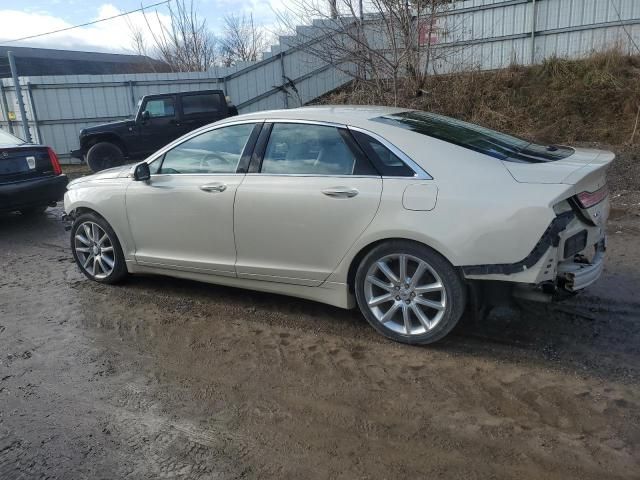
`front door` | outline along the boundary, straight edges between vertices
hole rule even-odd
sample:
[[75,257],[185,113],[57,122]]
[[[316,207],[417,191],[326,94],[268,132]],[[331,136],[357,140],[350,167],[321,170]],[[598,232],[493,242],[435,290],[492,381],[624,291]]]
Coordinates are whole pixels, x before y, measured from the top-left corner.
[[148,115],[148,117],[138,119],[138,138],[132,149],[136,152],[135,156],[144,157],[153,153],[185,133],[181,124],[176,103],[176,97],[172,95],[157,98],[151,97],[145,99],[145,103],[140,108],[141,115]]
[[255,124],[242,124],[213,129],[191,138],[176,146],[150,164],[152,174],[149,182],[132,182],[126,192],[126,205],[129,223],[136,249],[136,261],[141,264],[220,275],[235,276],[235,263],[236,257],[233,222],[234,197],[244,175],[236,171],[245,149],[251,149],[248,145]]
[[375,216],[382,192],[382,180],[364,157],[355,151],[346,130],[330,126],[299,123],[274,123],[258,173],[249,173],[237,191],[235,210],[235,226],[237,257],[236,269],[239,277],[313,286],[319,285],[328,277]]

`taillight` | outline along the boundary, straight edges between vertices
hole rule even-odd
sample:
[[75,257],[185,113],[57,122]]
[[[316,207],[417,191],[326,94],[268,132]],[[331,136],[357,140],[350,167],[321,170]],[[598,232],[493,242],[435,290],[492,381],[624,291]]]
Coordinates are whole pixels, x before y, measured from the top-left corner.
[[592,192],[583,191],[576,196],[579,205],[584,209],[588,209],[601,202],[608,196],[608,189],[606,185],[600,189],[596,191]]
[[62,174],[62,170],[57,156],[53,149],[49,147],[47,147],[48,152],[51,163],[53,169],[54,175],[58,175]]

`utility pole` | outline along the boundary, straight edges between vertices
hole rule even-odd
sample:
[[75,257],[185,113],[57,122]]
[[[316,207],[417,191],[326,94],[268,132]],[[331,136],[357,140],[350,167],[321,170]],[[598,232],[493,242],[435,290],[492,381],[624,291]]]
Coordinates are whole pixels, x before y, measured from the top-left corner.
[[14,55],[12,51],[7,52],[11,72],[20,113],[22,125],[24,133],[24,140],[29,143],[31,143],[32,139],[30,131],[22,94],[21,88],[19,83],[17,70],[16,68]]
[[531,50],[530,55],[531,53],[530,63],[532,66],[535,62],[535,46],[536,24],[536,0],[532,0],[531,9],[532,14],[531,23],[531,38],[530,42]]

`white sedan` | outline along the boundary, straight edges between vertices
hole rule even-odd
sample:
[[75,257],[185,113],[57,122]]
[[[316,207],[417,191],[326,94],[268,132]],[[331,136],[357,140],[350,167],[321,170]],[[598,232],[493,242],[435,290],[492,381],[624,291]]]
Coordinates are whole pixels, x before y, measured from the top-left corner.
[[540,145],[454,119],[420,111],[379,107],[311,107],[242,115],[203,127],[169,144],[140,164],[114,168],[70,182],[65,198],[65,211],[72,221],[71,244],[74,258],[88,279],[113,284],[131,273],[153,273],[306,298],[345,308],[358,306],[370,324],[386,337],[406,343],[423,344],[440,340],[456,325],[468,303],[475,309],[510,296],[547,299],[577,292],[597,280],[602,271],[608,210],[606,171],[614,157],[612,152]]

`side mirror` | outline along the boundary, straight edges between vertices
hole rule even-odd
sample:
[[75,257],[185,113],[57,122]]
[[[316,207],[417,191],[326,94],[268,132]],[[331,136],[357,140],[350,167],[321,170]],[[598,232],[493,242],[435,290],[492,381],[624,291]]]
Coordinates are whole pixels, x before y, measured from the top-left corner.
[[136,165],[134,172],[134,181],[146,181],[150,179],[151,175],[149,165],[145,162]]
[[144,110],[141,115],[141,118],[142,122],[145,122],[149,120],[150,118],[150,113],[146,110]]

